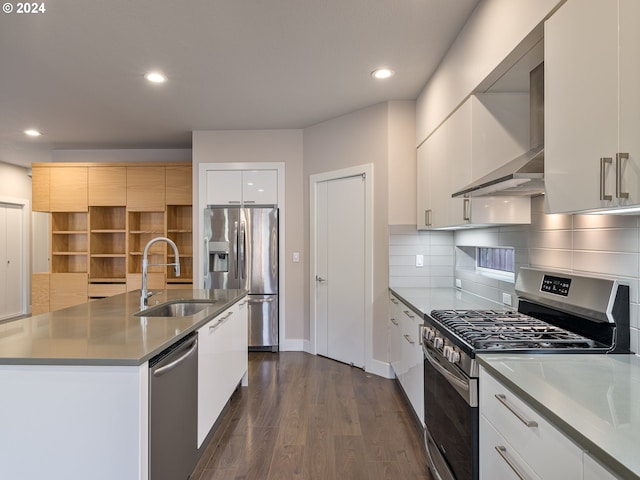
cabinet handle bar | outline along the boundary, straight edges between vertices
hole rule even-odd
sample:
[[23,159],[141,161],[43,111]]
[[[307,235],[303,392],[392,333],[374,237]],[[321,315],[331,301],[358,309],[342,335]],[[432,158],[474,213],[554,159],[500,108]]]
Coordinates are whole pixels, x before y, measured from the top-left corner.
[[600,200],[607,201],[611,201],[613,196],[606,194],[605,177],[606,169],[606,165],[612,163],[612,157],[601,157],[600,160]]
[[630,154],[626,153],[617,153],[616,156],[616,197],[619,198],[629,199],[629,192],[622,192],[622,160],[628,160]]
[[517,476],[521,480],[528,480],[526,476],[521,472],[519,471],[518,467],[514,464],[512,460],[509,459],[507,455],[507,451],[506,447],[502,446],[494,446],[497,452],[513,471]]
[[508,402],[504,394],[495,394],[495,398],[497,399],[523,423],[530,428],[534,428],[538,427],[538,423],[536,421],[530,420],[525,417],[512,405]]

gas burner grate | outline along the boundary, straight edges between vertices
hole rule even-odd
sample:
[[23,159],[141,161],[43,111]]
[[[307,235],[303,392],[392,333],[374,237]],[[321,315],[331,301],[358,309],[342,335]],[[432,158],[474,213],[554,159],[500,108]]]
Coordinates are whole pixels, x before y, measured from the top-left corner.
[[477,350],[521,349],[568,348],[594,348],[594,342],[582,336],[521,313],[514,311],[482,310],[433,310],[431,316],[465,342]]

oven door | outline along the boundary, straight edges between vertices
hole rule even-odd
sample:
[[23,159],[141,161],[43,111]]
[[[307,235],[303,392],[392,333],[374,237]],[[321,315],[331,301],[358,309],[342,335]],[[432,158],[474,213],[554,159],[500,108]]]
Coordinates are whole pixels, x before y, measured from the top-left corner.
[[437,480],[478,480],[478,386],[476,378],[470,378],[445,358],[426,341],[423,345],[424,358],[425,418],[426,427],[425,441],[430,469]]

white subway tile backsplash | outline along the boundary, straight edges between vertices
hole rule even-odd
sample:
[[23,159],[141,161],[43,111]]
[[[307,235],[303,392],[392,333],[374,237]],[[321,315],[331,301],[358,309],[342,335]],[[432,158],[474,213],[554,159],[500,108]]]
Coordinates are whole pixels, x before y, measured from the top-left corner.
[[544,230],[542,231],[530,231],[529,236],[529,248],[544,248],[548,249],[552,248],[561,249],[572,249],[573,233],[571,230]]
[[532,214],[532,223],[530,226],[531,230],[537,231],[548,230],[565,230],[572,229],[573,221],[573,217],[570,215],[557,214],[549,215],[541,213],[537,214]]
[[430,255],[437,256],[453,256],[454,254],[454,246],[452,245],[435,245],[437,246],[432,246],[430,249]]
[[625,228],[638,229],[638,216],[628,215],[575,215],[573,218],[573,225],[574,229],[594,229],[617,228]]
[[605,274],[614,276],[631,277],[636,277],[639,275],[638,268],[638,254],[634,254],[614,252],[573,251],[573,270],[577,272],[584,272],[590,274]]
[[602,229],[590,229],[588,230],[577,230],[573,232],[573,246],[574,250],[593,250],[615,252],[627,252],[632,253],[638,251],[638,229],[622,229],[618,230]]
[[[393,287],[454,287],[455,278],[461,279],[464,290],[501,303],[503,292],[515,297],[514,284],[481,275],[475,272],[475,246],[515,247],[516,271],[521,265],[548,269],[554,271],[603,276],[619,279],[630,287],[631,339],[632,351],[640,353],[640,216],[582,215],[545,215],[543,197],[532,198],[532,225],[496,227],[439,232],[433,231],[417,231],[413,225],[389,225],[389,284]],[[424,254],[424,268],[415,267],[415,254]]]
[[532,267],[549,268],[556,270],[563,270],[570,271],[572,267],[572,250],[539,249],[531,248],[529,251],[529,263]]

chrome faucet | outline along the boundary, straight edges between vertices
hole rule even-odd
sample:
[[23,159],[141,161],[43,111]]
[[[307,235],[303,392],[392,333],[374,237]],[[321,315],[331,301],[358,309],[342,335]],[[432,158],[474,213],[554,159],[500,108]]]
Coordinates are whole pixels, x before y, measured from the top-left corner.
[[[140,302],[140,308],[143,309],[147,307],[147,299],[154,294],[147,291],[147,282],[148,266],[174,266],[175,275],[179,277],[180,275],[179,253],[176,244],[171,239],[164,237],[156,237],[149,241],[146,245],[143,252],[142,269],[142,282]],[[175,259],[175,263],[157,264],[148,264],[148,251],[151,245],[159,241],[163,241],[169,244],[173,248]]]

